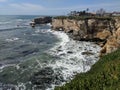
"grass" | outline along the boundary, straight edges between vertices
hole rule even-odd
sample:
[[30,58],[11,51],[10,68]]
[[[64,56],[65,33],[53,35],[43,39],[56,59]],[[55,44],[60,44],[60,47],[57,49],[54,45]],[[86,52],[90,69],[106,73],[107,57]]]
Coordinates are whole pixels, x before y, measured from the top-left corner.
[[70,82],[66,84],[65,85],[60,87],[56,87],[55,90],[120,90],[120,49],[110,54],[103,56],[96,64],[92,66],[91,70],[85,73],[83,73],[76,75],[74,79]]

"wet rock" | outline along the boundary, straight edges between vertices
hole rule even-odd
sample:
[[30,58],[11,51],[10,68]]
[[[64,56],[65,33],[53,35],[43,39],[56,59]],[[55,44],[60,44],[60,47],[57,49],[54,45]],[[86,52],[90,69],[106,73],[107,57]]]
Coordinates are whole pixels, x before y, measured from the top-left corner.
[[30,54],[32,54],[39,51],[39,49],[35,48],[37,49],[26,50],[21,52],[21,55],[22,53],[25,57],[26,56]]
[[72,54],[74,52],[70,51],[67,51],[68,54]]
[[64,50],[58,49],[57,48],[57,52],[60,52]]
[[87,51],[85,52],[80,53],[83,55],[94,55],[94,53]]
[[42,17],[38,18],[35,18],[31,24],[30,22],[31,27],[32,25],[35,26],[37,24],[42,24],[51,23],[52,19],[52,17]]
[[63,46],[59,46],[58,49],[59,49]]
[[0,67],[2,67],[4,65],[0,63]]
[[45,90],[46,88],[50,88],[51,86],[51,84],[60,84],[61,82],[62,80],[63,82],[63,77],[62,76],[59,72],[55,73],[54,70],[53,71],[51,67],[46,67],[40,70],[40,71],[36,73],[31,77],[31,81],[33,85],[34,87],[35,85],[35,89],[41,90]]
[[58,55],[62,56],[65,56],[67,54],[64,53],[62,53]]
[[49,67],[47,67],[34,74],[32,78],[31,79],[32,84],[38,86],[35,88],[39,88],[45,90],[46,87],[50,87],[50,84],[53,83],[54,79],[54,71]]

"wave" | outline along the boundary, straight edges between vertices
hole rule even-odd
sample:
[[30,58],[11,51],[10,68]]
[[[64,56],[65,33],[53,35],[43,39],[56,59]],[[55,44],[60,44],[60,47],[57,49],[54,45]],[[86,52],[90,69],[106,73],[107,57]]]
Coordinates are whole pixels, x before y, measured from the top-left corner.
[[10,39],[6,39],[6,41],[10,42],[15,41],[20,39],[16,37],[14,37]]
[[[69,38],[67,34],[63,32],[59,31],[52,31],[51,29],[41,30],[41,32],[38,28],[33,35],[36,35],[38,33],[50,33],[57,37],[60,41],[55,44],[54,47],[46,51],[45,53],[49,54],[47,55],[52,55],[54,57],[59,57],[54,60],[54,61],[44,64],[38,62],[40,61],[36,60],[36,62],[40,64],[41,70],[39,70],[38,75],[40,75],[39,79],[37,77],[37,81],[40,80],[41,83],[43,87],[48,88],[45,90],[53,90],[55,86],[60,85],[62,85],[74,78],[74,76],[78,73],[84,72],[88,71],[95,62],[98,61],[99,58],[98,57],[100,49],[101,48],[93,43],[89,42],[84,42],[72,40],[73,39]],[[6,40],[9,41],[19,40],[20,39],[16,37],[13,38],[9,39]],[[85,55],[81,54],[84,52],[90,52],[93,54],[89,55]],[[51,87],[47,87],[44,85],[48,85],[48,84],[52,86]],[[5,67],[1,67],[1,71],[3,68]],[[18,87],[20,87],[19,84]],[[52,81],[49,81],[50,80]],[[47,81],[49,82],[46,82]]]
[[0,25],[4,25],[12,23],[9,21],[6,22],[0,22]]
[[[63,81],[62,80],[60,85],[62,85],[74,78],[74,74],[75,75],[78,73],[85,72],[89,70],[90,70],[91,66],[97,61],[98,61],[99,57],[98,59],[100,48],[100,47],[95,44],[91,42],[85,42],[77,41],[70,39],[66,33],[58,31],[49,31],[58,37],[61,41],[54,46],[56,47],[51,48],[49,52],[49,54],[53,55],[54,56],[58,57],[61,59],[57,59],[55,63],[51,64],[51,62],[48,66],[53,68],[54,72],[59,73],[57,72],[61,73],[62,76],[64,80]],[[81,54],[84,52],[90,52],[94,54],[89,55],[85,55]],[[56,85],[54,84],[53,84],[52,87],[53,90]],[[52,89],[47,89],[50,90]]]
[[28,27],[23,26],[25,27],[21,27],[17,26],[19,27],[15,26],[17,27],[6,28],[4,29],[0,29],[0,32],[5,31],[9,31],[19,29],[24,29]]

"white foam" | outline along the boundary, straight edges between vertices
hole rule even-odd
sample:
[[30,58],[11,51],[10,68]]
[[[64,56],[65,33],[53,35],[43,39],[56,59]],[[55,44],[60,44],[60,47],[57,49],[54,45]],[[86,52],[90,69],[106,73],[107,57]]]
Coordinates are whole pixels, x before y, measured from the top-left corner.
[[16,37],[14,37],[10,39],[6,39],[6,41],[10,42],[15,41],[20,39]]
[[51,23],[47,23],[47,25],[51,27],[52,26]]
[[0,25],[10,24],[11,22],[10,21],[6,22],[2,21],[4,22],[0,22]]
[[48,29],[38,29],[34,31],[36,32],[34,33],[47,33],[51,31]]
[[9,64],[7,65],[2,65],[0,68],[0,72],[2,72],[4,68],[12,66],[15,66],[15,64]]
[[26,21],[23,19],[16,19],[16,21],[21,22],[22,21]]
[[[51,48],[49,54],[60,57],[59,61],[58,59],[54,64],[49,63],[51,64],[47,65],[53,68],[56,73],[57,71],[55,70],[59,70],[62,75],[63,76],[65,81],[68,81],[73,78],[76,73],[85,72],[91,69],[89,68],[97,61],[98,61],[99,58],[95,58],[98,57],[100,49],[100,47],[96,45],[91,42],[85,42],[77,41],[70,39],[66,33],[59,31],[49,31],[51,32],[58,37],[61,41],[58,43],[56,43],[55,47]],[[89,52],[87,51],[94,53],[93,55],[82,55],[82,52]],[[54,89],[54,87],[56,85],[52,85]],[[66,82],[61,83],[63,84]]]

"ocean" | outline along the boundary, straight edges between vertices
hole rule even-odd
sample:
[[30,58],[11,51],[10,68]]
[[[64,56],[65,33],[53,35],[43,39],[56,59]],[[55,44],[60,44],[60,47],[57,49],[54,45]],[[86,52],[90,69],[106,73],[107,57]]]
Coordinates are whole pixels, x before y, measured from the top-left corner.
[[[38,25],[34,28],[32,28],[29,24],[33,19],[41,16],[23,15],[2,15],[4,16],[0,16],[0,90],[53,90],[55,86],[59,86],[64,84],[74,78],[74,77],[77,73],[84,72],[88,71],[93,64],[99,59],[98,57],[100,49],[100,47],[91,42],[87,42],[75,41],[69,38],[67,34],[63,32],[59,31],[60,32],[51,30],[51,25],[49,24],[42,25]],[[90,52],[93,54],[89,55],[85,55],[81,54],[84,52]]]

